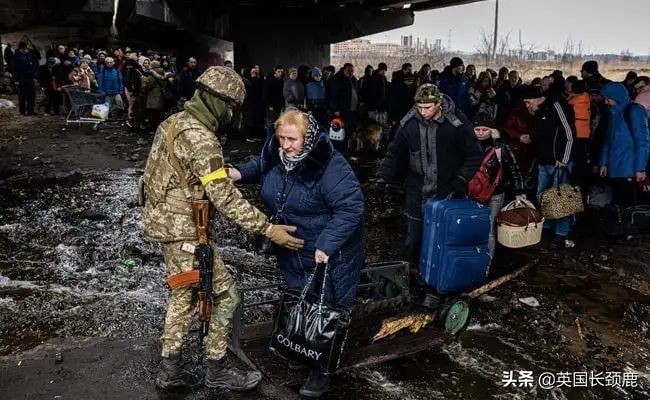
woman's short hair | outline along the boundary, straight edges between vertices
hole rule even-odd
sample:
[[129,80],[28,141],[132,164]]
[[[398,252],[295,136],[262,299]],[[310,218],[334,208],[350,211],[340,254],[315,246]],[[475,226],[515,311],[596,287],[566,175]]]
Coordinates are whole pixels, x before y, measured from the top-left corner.
[[307,134],[309,123],[308,117],[301,111],[296,108],[290,107],[283,112],[275,122],[274,127],[275,127],[276,135],[281,125],[293,125],[297,127],[303,135],[304,138]]

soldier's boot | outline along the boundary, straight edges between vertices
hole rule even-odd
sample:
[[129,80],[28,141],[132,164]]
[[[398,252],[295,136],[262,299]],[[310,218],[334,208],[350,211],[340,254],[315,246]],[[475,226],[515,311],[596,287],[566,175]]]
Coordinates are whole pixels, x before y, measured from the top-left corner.
[[228,361],[226,356],[221,360],[207,360],[207,369],[205,377],[205,386],[212,388],[220,388],[235,391],[245,391],[253,389],[260,383],[262,376],[259,371],[245,371],[241,370]]
[[157,387],[164,390],[175,389],[190,388],[198,386],[201,382],[199,377],[185,370],[180,363],[180,355],[170,355],[170,357],[163,357],[159,366],[155,381]]

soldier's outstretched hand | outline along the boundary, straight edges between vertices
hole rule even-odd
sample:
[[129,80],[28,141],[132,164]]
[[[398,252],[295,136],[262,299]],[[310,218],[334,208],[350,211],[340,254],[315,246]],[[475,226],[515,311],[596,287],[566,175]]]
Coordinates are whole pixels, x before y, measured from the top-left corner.
[[304,244],[304,240],[295,237],[289,234],[289,232],[295,232],[297,228],[295,226],[281,225],[270,225],[266,231],[264,235],[276,244],[291,250],[298,250],[302,248]]

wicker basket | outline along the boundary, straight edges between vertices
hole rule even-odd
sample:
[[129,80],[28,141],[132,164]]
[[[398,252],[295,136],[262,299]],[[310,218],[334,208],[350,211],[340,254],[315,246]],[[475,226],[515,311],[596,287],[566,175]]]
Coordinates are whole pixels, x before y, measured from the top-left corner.
[[500,213],[497,217],[497,239],[500,244],[509,248],[520,248],[534,245],[541,242],[544,220],[531,202],[522,199],[513,201],[501,209],[502,212],[515,210],[516,209],[526,210],[527,221],[522,223],[513,223],[503,219],[504,214]]

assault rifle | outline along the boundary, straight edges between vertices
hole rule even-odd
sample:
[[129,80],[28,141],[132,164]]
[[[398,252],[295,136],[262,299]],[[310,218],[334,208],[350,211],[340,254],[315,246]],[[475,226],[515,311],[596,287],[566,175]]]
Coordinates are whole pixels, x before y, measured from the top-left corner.
[[197,233],[198,245],[195,249],[195,255],[198,261],[199,271],[198,312],[199,320],[201,323],[201,341],[208,333],[212,310],[212,292],[213,262],[213,251],[208,241],[209,210],[210,202],[207,200],[196,200],[192,202],[192,211]]

